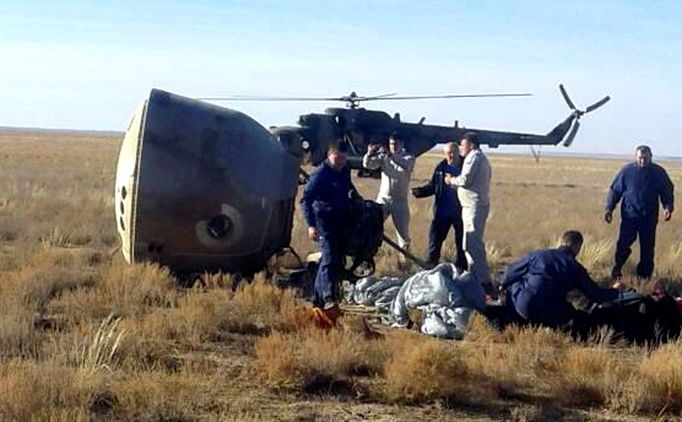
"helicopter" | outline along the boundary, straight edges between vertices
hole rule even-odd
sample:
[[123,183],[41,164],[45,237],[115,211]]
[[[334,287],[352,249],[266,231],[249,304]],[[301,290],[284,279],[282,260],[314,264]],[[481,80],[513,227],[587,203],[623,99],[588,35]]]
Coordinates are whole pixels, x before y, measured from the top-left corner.
[[360,107],[360,103],[381,100],[399,101],[406,100],[476,98],[507,97],[524,97],[532,95],[528,93],[499,93],[399,96],[394,93],[371,96],[359,96],[353,91],[348,95],[340,97],[252,97],[244,96],[222,97],[201,97],[197,99],[208,101],[340,101],[346,104],[346,108],[327,108],[323,114],[317,113],[306,114],[299,117],[298,125],[274,127],[270,129],[274,136],[291,152],[300,158],[307,157],[314,166],[325,159],[329,141],[340,140],[348,145],[350,168],[362,170],[362,157],[365,153],[369,144],[386,144],[390,135],[394,133],[400,135],[403,140],[406,152],[416,157],[431,149],[437,144],[460,139],[467,132],[472,131],[477,133],[481,143],[491,148],[496,148],[501,145],[523,145],[536,146],[561,144],[567,148],[573,143],[580,126],[579,121],[584,114],[591,112],[607,103],[611,98],[607,96],[582,110],[577,109],[568,94],[564,86],[560,83],[559,88],[562,95],[571,110],[570,115],[545,135],[495,131],[461,127],[457,120],[453,127],[424,124],[425,118],[416,123],[401,122],[400,114],[396,113],[392,116],[383,111],[369,110]]
[[[416,123],[402,122],[399,116],[360,107],[361,102],[390,99],[395,100],[498,96],[525,96],[529,94],[482,94],[435,96],[398,96],[393,94],[365,97],[354,94],[332,99],[346,102],[347,108],[328,108],[323,112],[301,115],[297,125],[267,129],[246,114],[200,100],[154,89],[133,114],[123,140],[117,165],[114,208],[123,257],[129,263],[152,261],[168,267],[176,274],[223,271],[233,273],[252,274],[264,268],[270,258],[290,245],[298,184],[306,182],[301,169],[303,163],[318,164],[324,160],[330,143],[347,143],[350,166],[360,169],[361,158],[370,143],[385,142],[393,132],[402,135],[407,153],[418,156],[440,143],[459,140],[465,132],[476,131],[482,144],[492,147],[503,145],[571,145],[579,129],[581,117],[610,101],[608,95],[583,110],[575,108],[564,87],[560,85],[561,94],[571,110],[569,116],[545,135],[424,124],[423,120]],[[268,101],[289,101],[298,99],[269,97]],[[320,100],[303,97],[303,101]]]

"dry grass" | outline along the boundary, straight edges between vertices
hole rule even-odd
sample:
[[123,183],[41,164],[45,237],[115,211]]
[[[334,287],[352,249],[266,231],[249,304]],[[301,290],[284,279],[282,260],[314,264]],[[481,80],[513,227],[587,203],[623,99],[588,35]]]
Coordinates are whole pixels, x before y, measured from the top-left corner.
[[153,371],[134,375],[122,380],[117,380],[111,383],[110,392],[112,400],[112,413],[118,414],[128,420],[152,420],[185,421],[194,420],[199,409],[210,406],[209,399],[216,399],[208,394],[213,380],[209,377],[202,377],[194,373],[182,371],[171,374]]
[[259,333],[266,332],[272,329],[289,330],[296,329],[301,323],[299,310],[301,306],[295,302],[295,295],[293,291],[280,289],[273,284],[265,280],[264,275],[260,274],[250,283],[244,283],[240,285],[235,293],[227,310],[228,314],[222,328],[231,331],[243,333]]
[[552,376],[549,380],[553,394],[563,405],[600,406],[606,402],[613,383],[617,383],[620,369],[616,357],[608,350],[598,347],[582,347],[572,346],[562,350],[554,356],[555,360],[551,369]]
[[38,362],[15,360],[11,360],[0,363],[0,418],[4,420],[88,420],[88,409],[94,394],[99,388],[100,379],[90,374],[80,373],[74,369],[62,366],[53,362]]
[[384,369],[386,383],[384,387],[385,396],[390,401],[416,404],[441,399],[447,402],[463,403],[475,401],[480,402],[496,397],[496,393],[486,375],[477,371],[468,364],[466,353],[451,342],[442,342],[435,340],[425,340],[421,339],[410,347],[394,354],[391,359],[386,362]]
[[87,334],[79,345],[76,346],[71,358],[76,367],[85,373],[92,374],[102,370],[110,370],[114,357],[117,352],[122,339],[124,335],[124,331],[119,330],[120,318],[115,318],[111,315],[102,321],[98,328]]
[[641,394],[635,395],[636,408],[651,411],[658,413],[670,412],[679,414],[682,409],[682,343],[667,344],[643,358],[638,369],[642,377]]
[[391,350],[386,349],[384,341],[367,339],[360,333],[343,330],[324,331],[311,327],[306,329],[287,334],[279,332],[275,332],[266,337],[256,340],[255,349],[257,375],[265,385],[278,390],[300,390],[312,392],[323,392],[332,390],[340,385],[345,386],[349,384],[349,377],[356,375],[372,376],[381,373],[384,362]]
[[[360,316],[345,316],[338,329],[325,332],[311,328],[307,310],[291,291],[280,290],[261,275],[232,292],[232,278],[227,274],[205,275],[201,286],[181,290],[167,270],[151,264],[127,266],[113,249],[119,244],[112,219],[114,170],[120,139],[42,134],[0,134],[0,420],[148,420],[311,419],[358,419],[411,419],[484,418],[530,420],[601,418],[606,411],[614,420],[682,416],[682,346],[678,343],[655,349],[609,347],[600,337],[586,345],[576,345],[562,334],[540,329],[510,329],[501,334],[491,330],[479,315],[473,318],[470,333],[464,342],[435,341],[405,330],[375,333]],[[603,224],[601,207],[608,183],[622,163],[617,161],[547,157],[537,164],[531,157],[490,156],[493,168],[492,209],[486,230],[487,248],[494,272],[530,249],[552,246],[567,227],[582,230],[587,240],[581,260],[598,280],[607,281],[618,227]],[[646,284],[626,276],[625,281],[646,292],[660,283],[677,292],[682,290],[681,256],[682,220],[674,216],[671,223],[661,223],[657,240],[657,279]],[[425,252],[432,200],[411,200],[413,252]],[[396,252],[382,246],[376,263],[380,275],[401,275]],[[294,221],[293,244],[302,255],[316,248],[308,240],[299,214]],[[425,181],[439,158],[424,155],[412,177],[415,185]],[[376,180],[359,180],[357,186],[367,198],[376,194]],[[665,164],[676,185],[682,186],[682,165]],[[454,244],[451,236],[444,245],[444,260],[453,260]],[[637,260],[631,260],[624,271],[632,273]],[[389,220],[385,231],[394,233]]]

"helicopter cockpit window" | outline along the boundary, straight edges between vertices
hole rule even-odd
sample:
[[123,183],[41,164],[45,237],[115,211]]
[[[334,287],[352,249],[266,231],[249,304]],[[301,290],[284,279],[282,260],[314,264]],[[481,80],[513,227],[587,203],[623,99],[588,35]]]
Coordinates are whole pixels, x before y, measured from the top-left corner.
[[221,214],[210,219],[207,225],[207,230],[209,234],[212,238],[219,239],[224,238],[229,233],[232,228],[232,221],[228,216]]

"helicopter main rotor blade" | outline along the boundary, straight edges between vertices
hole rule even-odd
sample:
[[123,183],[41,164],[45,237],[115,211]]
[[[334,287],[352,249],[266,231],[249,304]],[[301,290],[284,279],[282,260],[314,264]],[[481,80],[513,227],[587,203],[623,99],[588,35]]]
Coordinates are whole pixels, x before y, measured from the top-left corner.
[[346,101],[347,99],[343,97],[277,97],[255,96],[227,96],[225,97],[197,97],[196,100],[213,101]]
[[577,110],[576,109],[573,103],[567,93],[567,92],[564,87],[563,84],[560,84],[559,87],[563,97],[568,105],[570,109],[575,110]]
[[240,95],[234,96],[212,97],[197,97],[196,100],[211,101],[339,101],[357,103],[364,101],[381,100],[410,100],[433,99],[462,98],[510,97],[520,97],[533,96],[529,93],[501,93],[479,94],[460,94],[434,95],[396,96],[398,93],[390,93],[373,96],[356,96],[354,93],[348,96],[336,97],[288,97],[266,96],[244,96]]
[[586,108],[585,113],[588,113],[602,106],[610,100],[610,96],[605,97],[599,101],[591,105]]
[[349,102],[360,102],[370,100],[381,99],[397,95],[397,93],[390,93],[373,96],[358,96],[353,92],[351,95],[338,98],[338,100]]
[[471,98],[494,97],[520,97],[533,96],[529,93],[512,93],[508,94],[504,93],[492,93],[490,94],[460,94],[438,95],[414,96],[392,96],[389,98],[383,98],[373,97],[365,98],[365,100],[380,100],[384,99],[389,100],[409,100],[432,99],[460,98]]
[[389,97],[392,97],[397,95],[397,93],[386,93],[388,94],[384,94],[368,97],[359,97],[362,98],[362,101],[369,100],[374,100],[381,99]]
[[563,144],[565,147],[569,147],[572,144],[580,126],[580,121],[576,120],[569,134]]

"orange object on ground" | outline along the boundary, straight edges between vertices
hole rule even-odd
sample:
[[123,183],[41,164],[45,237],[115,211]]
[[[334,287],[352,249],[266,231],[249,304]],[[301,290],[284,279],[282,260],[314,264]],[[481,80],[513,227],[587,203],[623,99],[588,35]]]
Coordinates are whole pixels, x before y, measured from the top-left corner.
[[317,307],[311,308],[311,315],[317,327],[328,330],[336,326],[337,319],[342,316],[342,312],[338,306],[336,306],[326,309],[322,309]]

